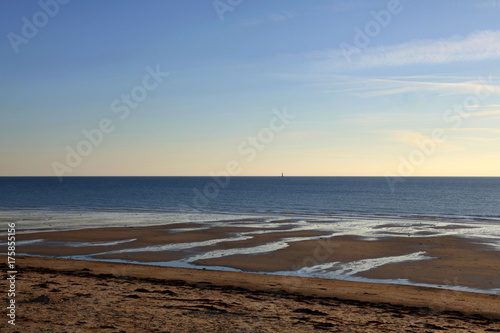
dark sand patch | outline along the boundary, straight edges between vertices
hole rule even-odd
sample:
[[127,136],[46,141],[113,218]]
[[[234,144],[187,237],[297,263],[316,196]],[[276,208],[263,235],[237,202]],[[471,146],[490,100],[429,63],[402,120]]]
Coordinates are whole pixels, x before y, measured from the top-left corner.
[[167,261],[180,260],[186,257],[186,253],[182,252],[164,251],[157,252],[136,252],[118,253],[114,254],[96,255],[92,258],[101,259],[117,259],[130,261],[145,262],[163,262]]

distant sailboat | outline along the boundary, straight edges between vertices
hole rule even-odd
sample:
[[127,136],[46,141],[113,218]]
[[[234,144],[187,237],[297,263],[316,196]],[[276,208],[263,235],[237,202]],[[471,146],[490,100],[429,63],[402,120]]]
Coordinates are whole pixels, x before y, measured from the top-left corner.
[[281,176],[282,177],[284,177],[283,172]]

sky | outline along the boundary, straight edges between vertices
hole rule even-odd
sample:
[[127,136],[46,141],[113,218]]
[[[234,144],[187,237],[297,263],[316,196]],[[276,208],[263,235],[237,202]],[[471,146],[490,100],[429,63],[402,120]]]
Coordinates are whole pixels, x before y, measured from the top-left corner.
[[21,0],[0,2],[0,176],[277,176],[369,176],[402,177],[419,176],[500,176],[500,0],[273,0],[182,0],[158,1],[46,0],[34,1]]

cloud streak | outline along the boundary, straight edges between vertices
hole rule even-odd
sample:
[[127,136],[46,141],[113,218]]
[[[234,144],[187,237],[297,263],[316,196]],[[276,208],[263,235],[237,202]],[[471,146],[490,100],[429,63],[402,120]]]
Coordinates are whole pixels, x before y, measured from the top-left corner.
[[500,129],[496,128],[456,128],[454,128],[447,129],[448,131],[467,132],[487,133],[490,134],[500,134]]
[[472,106],[471,108],[476,111],[470,112],[470,116],[481,117],[496,116],[500,116],[500,105],[482,105],[480,106]]
[[[390,136],[390,140],[394,142],[404,143],[407,144],[412,145],[418,148],[419,147],[418,142],[432,142],[434,141],[430,136],[424,135],[416,131],[410,130],[395,130],[393,131],[386,131]],[[464,149],[453,144],[446,141],[438,144],[438,151],[443,152],[450,152],[463,150]]]
[[345,57],[344,51],[340,48],[331,50],[312,53],[309,56],[316,59],[314,62],[316,67],[321,70],[335,71],[349,69],[363,69],[379,67],[390,67],[414,65],[427,65],[444,64],[456,62],[467,62],[496,59],[500,58],[500,31],[480,31],[468,35],[464,37],[455,36],[450,38],[427,40],[417,40],[399,44],[361,49],[357,54],[353,54],[349,59]]
[[[472,95],[478,92],[482,92],[500,96],[500,87],[497,83],[497,78],[492,77],[480,79],[470,79],[466,81],[458,82],[451,82],[456,79],[443,77],[436,78],[436,81],[431,81],[415,80],[415,78],[410,76],[405,79],[401,77],[396,78],[392,77],[368,78],[349,76],[337,76],[330,79],[332,80],[331,86],[335,85],[339,87],[329,90],[329,92],[343,92],[352,94],[358,97],[371,97],[391,95],[412,92],[428,92],[443,95],[466,94]],[[328,86],[328,80],[324,80],[319,84]],[[441,82],[445,80],[449,82]]]

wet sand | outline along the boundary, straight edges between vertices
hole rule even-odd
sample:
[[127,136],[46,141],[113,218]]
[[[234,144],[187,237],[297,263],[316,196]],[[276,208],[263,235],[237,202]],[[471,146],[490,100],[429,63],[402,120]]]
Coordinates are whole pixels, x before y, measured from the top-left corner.
[[[311,332],[320,330],[336,332],[430,332],[436,330],[454,332],[492,332],[500,330],[500,298],[495,295],[471,293],[422,287],[366,283],[245,273],[202,270],[45,258],[17,257],[17,315],[15,328],[8,324],[4,318],[0,324],[1,332],[239,332]],[[5,278],[1,286],[5,288]]]
[[[187,223],[148,227],[99,228],[78,230],[18,234],[18,241],[44,240],[36,243],[20,243],[19,252],[26,254],[61,257],[81,256],[85,259],[111,260],[121,260],[163,264],[170,261],[178,261],[203,267],[226,267],[249,272],[259,272],[287,274],[304,268],[317,267],[322,268],[321,272],[311,275],[315,277],[376,279],[386,281],[404,279],[410,283],[468,287],[477,289],[488,290],[498,294],[500,290],[500,254],[495,248],[476,239],[452,236],[387,236],[387,231],[397,233],[398,225],[382,225],[376,231],[387,230],[382,237],[368,239],[354,235],[336,235],[324,230],[295,230],[288,225],[289,221],[281,221],[266,226],[266,230],[239,221],[234,225],[224,227],[205,224]],[[334,263],[329,269],[321,267]]]
[[237,255],[205,260],[196,261],[196,264],[235,267],[243,270],[272,272],[279,271],[290,271],[309,266],[333,262],[345,263],[342,267],[353,266],[352,262],[375,258],[406,255],[424,250],[431,259],[388,264],[355,274],[356,276],[374,279],[406,279],[416,283],[424,283],[437,285],[464,286],[480,289],[500,289],[500,254],[482,246],[461,238],[453,237],[392,238],[369,241],[350,236],[339,236],[317,241],[293,242],[287,248],[273,252],[257,255]]

